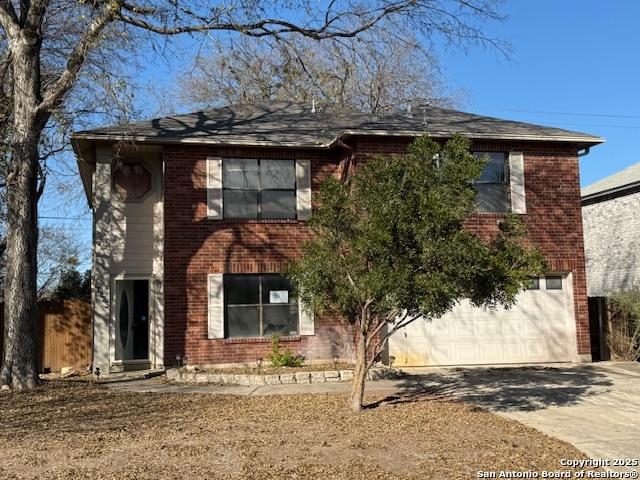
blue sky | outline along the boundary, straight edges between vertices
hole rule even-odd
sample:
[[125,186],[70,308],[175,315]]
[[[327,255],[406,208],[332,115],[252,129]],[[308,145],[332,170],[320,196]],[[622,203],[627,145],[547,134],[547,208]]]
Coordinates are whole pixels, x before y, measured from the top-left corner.
[[522,1],[506,1],[503,10],[509,18],[491,28],[491,33],[510,42],[513,47],[513,62],[506,61],[493,52],[472,49],[468,54],[449,52],[441,56],[444,70],[450,83],[463,88],[468,96],[463,109],[477,113],[582,131],[605,137],[607,143],[593,148],[590,154],[581,160],[581,182],[584,186],[639,161],[636,142],[640,129],[640,38],[637,33],[637,21],[640,16],[640,1],[605,2],[593,0],[550,0]]
[[[640,75],[640,41],[635,24],[640,17],[640,2],[633,0],[606,2],[591,0],[511,0],[504,3],[502,11],[508,16],[504,22],[490,26],[489,34],[510,42],[513,48],[512,60],[507,60],[494,51],[471,47],[467,52],[443,49],[439,55],[450,90],[462,89],[466,94],[462,109],[476,113],[582,131],[606,137],[607,143],[592,149],[589,155],[581,159],[581,182],[584,186],[639,161],[635,141],[640,131],[640,98],[638,82]],[[41,224],[68,227],[87,252],[82,265],[89,266],[91,234],[90,217],[82,196],[74,205],[59,201],[57,194],[49,193],[53,201],[44,203],[41,216],[62,218],[42,218]],[[147,68],[137,74],[152,84],[168,86],[190,61],[189,55],[175,55],[168,61],[152,53],[146,62]],[[180,39],[176,50],[192,51],[196,48],[192,39]],[[138,100],[144,102],[146,92],[138,92]]]

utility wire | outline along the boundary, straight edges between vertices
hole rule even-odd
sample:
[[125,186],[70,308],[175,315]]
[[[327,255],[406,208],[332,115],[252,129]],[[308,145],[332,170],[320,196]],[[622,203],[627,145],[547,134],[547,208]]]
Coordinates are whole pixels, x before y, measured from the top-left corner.
[[53,216],[40,216],[37,218],[41,219],[54,220],[77,220],[90,221],[91,217],[82,216],[78,217]]
[[624,115],[620,114],[598,113],[572,112],[549,111],[533,110],[520,109],[504,108],[486,108],[489,110],[503,111],[507,111],[523,113],[539,114],[554,115],[573,116],[596,117],[617,118],[626,119],[640,119],[640,115]]

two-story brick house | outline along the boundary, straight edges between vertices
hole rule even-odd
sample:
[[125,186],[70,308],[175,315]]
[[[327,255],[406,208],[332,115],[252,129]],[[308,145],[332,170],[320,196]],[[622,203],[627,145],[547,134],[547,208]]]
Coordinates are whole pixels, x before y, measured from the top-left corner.
[[94,307],[94,365],[103,371],[170,366],[179,361],[200,365],[251,363],[267,355],[270,333],[280,333],[284,346],[313,360],[348,359],[353,356],[353,333],[338,317],[312,317],[300,309],[287,281],[280,274],[287,261],[299,253],[300,242],[310,236],[306,223],[312,212],[313,195],[325,177],[341,174],[346,166],[375,154],[402,153],[413,138],[425,134],[443,140],[458,132],[472,139],[474,152],[488,154],[491,160],[477,183],[478,212],[468,219],[467,228],[486,237],[496,234],[500,220],[509,210],[523,216],[531,238],[543,250],[551,270],[545,278],[535,279],[533,288],[522,293],[516,306],[508,311],[482,311],[463,304],[441,319],[416,322],[390,340],[390,353],[399,365],[432,365],[577,361],[590,359],[578,164],[578,157],[603,139],[586,134],[496,119],[433,107],[416,110],[412,115],[377,116],[358,113],[337,114],[317,113],[302,105],[275,103],[260,105],[239,105],[77,133],[72,138],[87,197],[94,213],[93,303]]

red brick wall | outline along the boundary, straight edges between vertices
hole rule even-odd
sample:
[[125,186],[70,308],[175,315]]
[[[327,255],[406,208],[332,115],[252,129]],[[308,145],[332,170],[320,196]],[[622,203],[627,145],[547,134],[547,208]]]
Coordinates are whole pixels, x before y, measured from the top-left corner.
[[[288,259],[298,254],[300,242],[310,236],[305,223],[293,220],[208,220],[206,216],[206,156],[219,156],[278,158],[304,158],[312,160],[312,188],[316,190],[323,179],[335,172],[339,158],[333,153],[309,151],[232,149],[226,148],[182,147],[165,147],[164,157],[165,165],[164,201],[165,215],[165,361],[167,365],[174,365],[176,354],[186,355],[189,364],[205,364],[251,362],[266,356],[270,349],[269,339],[242,339],[208,340],[207,335],[207,273],[280,273]],[[350,358],[352,354],[352,335],[337,317],[316,318],[315,336],[286,337],[282,339],[283,347],[312,359]]]
[[[191,146],[167,146],[164,153],[165,167],[164,199],[165,213],[165,361],[168,366],[174,364],[176,354],[186,355],[189,364],[204,364],[250,362],[266,356],[270,347],[267,339],[235,340],[207,340],[207,305],[206,274],[211,273],[279,273],[287,260],[299,253],[299,243],[310,235],[305,223],[294,220],[207,220],[206,215],[206,156],[222,156],[274,158],[304,158],[312,160],[312,189],[317,190],[321,181],[329,175],[337,175],[338,165],[346,151],[302,151]],[[553,271],[573,273],[574,295],[579,353],[590,353],[581,216],[577,150],[575,146],[560,146],[529,143],[478,144],[473,148],[483,151],[495,150],[502,151],[516,150],[524,152],[528,214],[524,216],[532,239],[543,251]],[[349,358],[353,355],[352,332],[337,317],[316,318],[316,335],[283,339],[284,346],[311,359]],[[407,140],[390,138],[353,138],[349,143],[354,147],[360,160],[373,153],[400,153],[406,149]],[[469,218],[468,227],[479,234],[491,235],[497,232],[497,221],[501,215],[481,214]]]

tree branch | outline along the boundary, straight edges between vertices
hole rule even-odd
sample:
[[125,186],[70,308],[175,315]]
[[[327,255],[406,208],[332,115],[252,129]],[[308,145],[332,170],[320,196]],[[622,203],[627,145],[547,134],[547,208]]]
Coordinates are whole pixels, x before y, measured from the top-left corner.
[[37,187],[36,194],[36,202],[38,202],[42,196],[43,195],[46,182],[46,175],[44,171],[40,162],[38,162],[37,169],[40,182]]
[[13,38],[19,28],[19,20],[16,13],[11,0],[0,0],[0,24],[3,28],[9,38]]
[[28,1],[23,1],[24,5],[21,6],[21,17],[25,16],[23,21],[22,17],[21,22],[25,29],[38,29],[42,23],[49,1],[50,0],[32,0]]
[[106,4],[102,11],[91,23],[89,27],[71,53],[67,62],[66,68],[60,75],[56,81],[45,94],[43,99],[38,108],[38,114],[46,116],[59,105],[66,93],[71,89],[88,54],[93,45],[98,39],[105,27],[116,18],[124,0],[115,0]]
[[[117,18],[126,23],[154,33],[165,35],[172,35],[220,30],[235,31],[248,36],[257,37],[274,36],[295,33],[317,40],[321,40],[333,38],[352,38],[376,25],[385,18],[403,11],[417,8],[414,0],[407,0],[390,4],[384,7],[362,12],[342,12],[331,18],[328,15],[333,4],[331,3],[323,24],[315,28],[309,28],[281,19],[266,19],[251,23],[219,22],[214,19],[209,19],[199,16],[184,8],[179,9],[184,13],[201,22],[193,25],[183,25],[171,27],[133,16],[119,11]],[[332,27],[338,19],[347,15],[356,16],[362,19],[368,19],[351,29],[343,30]],[[134,13],[150,13],[148,8],[140,7],[127,3],[122,9]]]

